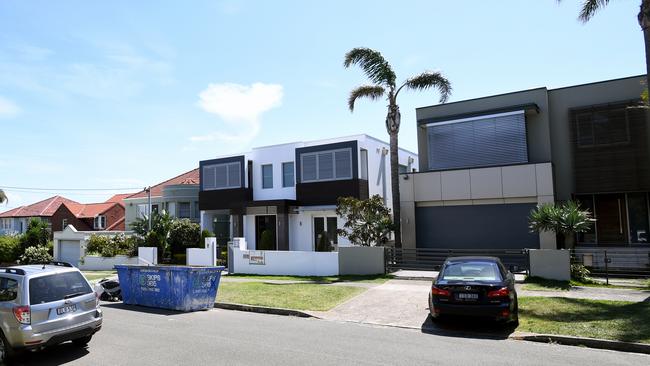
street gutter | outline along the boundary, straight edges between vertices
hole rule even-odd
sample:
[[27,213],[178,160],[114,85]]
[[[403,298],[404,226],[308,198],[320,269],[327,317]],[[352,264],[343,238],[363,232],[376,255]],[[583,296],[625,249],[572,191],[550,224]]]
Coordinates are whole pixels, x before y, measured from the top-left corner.
[[[526,341],[544,343],[553,343],[571,346],[580,346],[597,349],[603,349],[616,351],[633,353],[650,354],[650,344],[627,342],[572,336],[516,332],[509,335],[507,339],[522,341]],[[220,309],[241,311],[306,318],[320,319],[319,317],[299,310],[258,306],[242,304],[215,302],[214,307]],[[374,325],[405,329],[410,329],[424,331],[421,327],[400,326],[374,323],[353,322],[353,323]],[[479,337],[489,335],[485,333],[475,333],[463,331],[459,333],[469,336],[473,335]],[[436,330],[436,334],[443,336],[445,332],[436,328],[432,328],[428,330]],[[448,335],[458,335],[459,332],[450,331]]]

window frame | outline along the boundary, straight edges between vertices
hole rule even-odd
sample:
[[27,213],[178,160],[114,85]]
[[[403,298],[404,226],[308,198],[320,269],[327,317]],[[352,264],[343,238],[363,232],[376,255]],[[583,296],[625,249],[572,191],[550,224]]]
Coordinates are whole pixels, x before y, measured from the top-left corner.
[[[618,108],[596,109],[579,110],[575,111],[574,117],[575,129],[575,143],[578,148],[584,149],[613,146],[617,146],[630,144],[631,140],[629,114],[627,108],[623,107]],[[625,140],[616,142],[606,143],[597,143],[596,131],[595,127],[594,118],[595,113],[599,112],[612,113],[616,112],[621,110],[624,114],[625,134]],[[580,118],[585,116],[590,116],[589,125],[591,132],[591,144],[585,144],[581,143],[580,122]]]
[[[187,201],[188,202],[185,201],[181,202],[177,202],[176,206],[178,207],[176,209],[177,213],[176,217],[179,218],[191,218],[192,213],[191,206],[191,202]],[[186,216],[182,216],[181,213],[181,205],[185,205],[183,204],[187,204],[188,209],[187,210],[188,215]]]
[[[289,162],[283,162],[282,165],[282,187],[284,188],[288,188],[295,187],[295,162],[291,161]],[[291,165],[291,182],[287,182],[286,177],[287,179],[285,172],[285,166],[289,165],[290,163]]]
[[106,228],[106,216],[104,215],[98,215],[94,217],[94,229],[102,230]]
[[[347,147],[345,148],[335,149],[318,151],[301,153],[300,155],[301,183],[325,182],[329,181],[346,180],[350,180],[354,178],[354,164],[352,148]],[[337,177],[336,172],[337,172],[336,161],[336,153],[344,151],[349,152],[349,176],[341,177]],[[332,158],[332,170],[333,178],[320,179],[320,160],[317,156],[323,154],[331,154]],[[315,156],[316,164],[316,179],[312,180],[306,180],[304,177],[304,158],[307,156]]]
[[68,222],[67,218],[63,218],[65,219],[62,219],[62,230],[64,230],[68,225],[68,223],[66,222]]
[[[0,291],[8,290],[10,287],[6,285],[11,281],[15,284],[15,288],[14,297],[10,299],[9,298],[5,299],[0,298],[0,303],[9,302],[15,302],[18,298],[18,280],[13,278],[2,276],[0,276]],[[4,287],[1,286],[6,286]]]
[[[272,189],[274,184],[273,179],[273,165],[272,163],[270,164],[261,164],[261,181],[262,179],[261,185],[262,189]],[[270,168],[270,186],[266,186],[265,183],[265,168]]]
[[[203,190],[206,191],[217,190],[232,189],[243,188],[244,182],[242,176],[242,163],[239,161],[229,161],[231,162],[220,163],[205,165],[201,167],[203,176],[207,174],[206,170],[210,169],[214,169],[214,179],[215,187],[209,187],[204,184],[208,180],[203,177],[201,185]],[[216,167],[225,167],[226,175],[226,185],[222,187],[216,187]],[[238,169],[237,173],[237,177],[240,183],[236,185],[231,185],[230,167],[230,166],[237,165]]]

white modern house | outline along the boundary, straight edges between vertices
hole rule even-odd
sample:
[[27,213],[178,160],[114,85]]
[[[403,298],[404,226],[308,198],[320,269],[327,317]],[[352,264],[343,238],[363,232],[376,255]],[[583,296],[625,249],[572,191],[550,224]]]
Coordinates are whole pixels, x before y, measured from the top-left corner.
[[[219,244],[223,244],[235,237],[245,237],[248,250],[313,251],[321,235],[326,235],[335,248],[339,246],[349,246],[349,242],[336,234],[337,228],[342,228],[344,221],[334,213],[338,197],[350,196],[363,199],[375,195],[381,195],[388,207],[392,207],[389,144],[365,134],[324,140],[291,143],[255,148],[248,152],[213,159],[200,162],[200,179],[199,204],[202,229],[207,229],[215,233]],[[414,171],[418,165],[417,154],[401,149],[399,153],[400,170],[404,173]]]

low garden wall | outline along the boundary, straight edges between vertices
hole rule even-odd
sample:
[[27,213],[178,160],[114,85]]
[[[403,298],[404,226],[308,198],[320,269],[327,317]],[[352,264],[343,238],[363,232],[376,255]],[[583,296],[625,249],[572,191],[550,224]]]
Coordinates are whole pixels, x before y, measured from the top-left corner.
[[384,255],[385,251],[384,247],[341,247],[338,248],[339,254],[339,275],[368,275],[383,274],[385,270],[385,266]]
[[529,250],[530,272],[530,276],[554,280],[567,281],[571,279],[570,258],[570,250],[534,250]]
[[113,257],[104,257],[92,255],[86,255],[79,263],[78,269],[83,270],[113,270],[116,264],[137,265],[138,263],[138,257],[130,257],[123,255],[117,255]]
[[288,251],[269,251],[241,250],[235,247],[231,247],[229,255],[232,259],[233,272],[240,274],[279,275],[312,276],[333,276],[339,274],[339,263],[338,259],[339,253],[335,252]]

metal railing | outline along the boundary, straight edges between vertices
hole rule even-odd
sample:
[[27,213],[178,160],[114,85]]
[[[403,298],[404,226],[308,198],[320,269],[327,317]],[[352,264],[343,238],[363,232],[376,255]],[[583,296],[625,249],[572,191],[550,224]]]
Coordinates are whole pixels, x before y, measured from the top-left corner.
[[650,277],[650,248],[577,248],[571,250],[571,264],[578,264],[583,265],[590,271],[592,276],[604,276],[609,283],[609,277],[623,277],[634,278],[642,277],[646,278]]
[[386,270],[390,272],[401,269],[406,270],[420,270],[437,271],[448,257],[465,256],[488,256],[500,258],[503,264],[513,272],[517,272],[528,273],[529,267],[529,258],[527,249],[489,249],[485,250],[473,249],[443,249],[421,248],[397,248],[387,247],[385,255],[386,266]]

